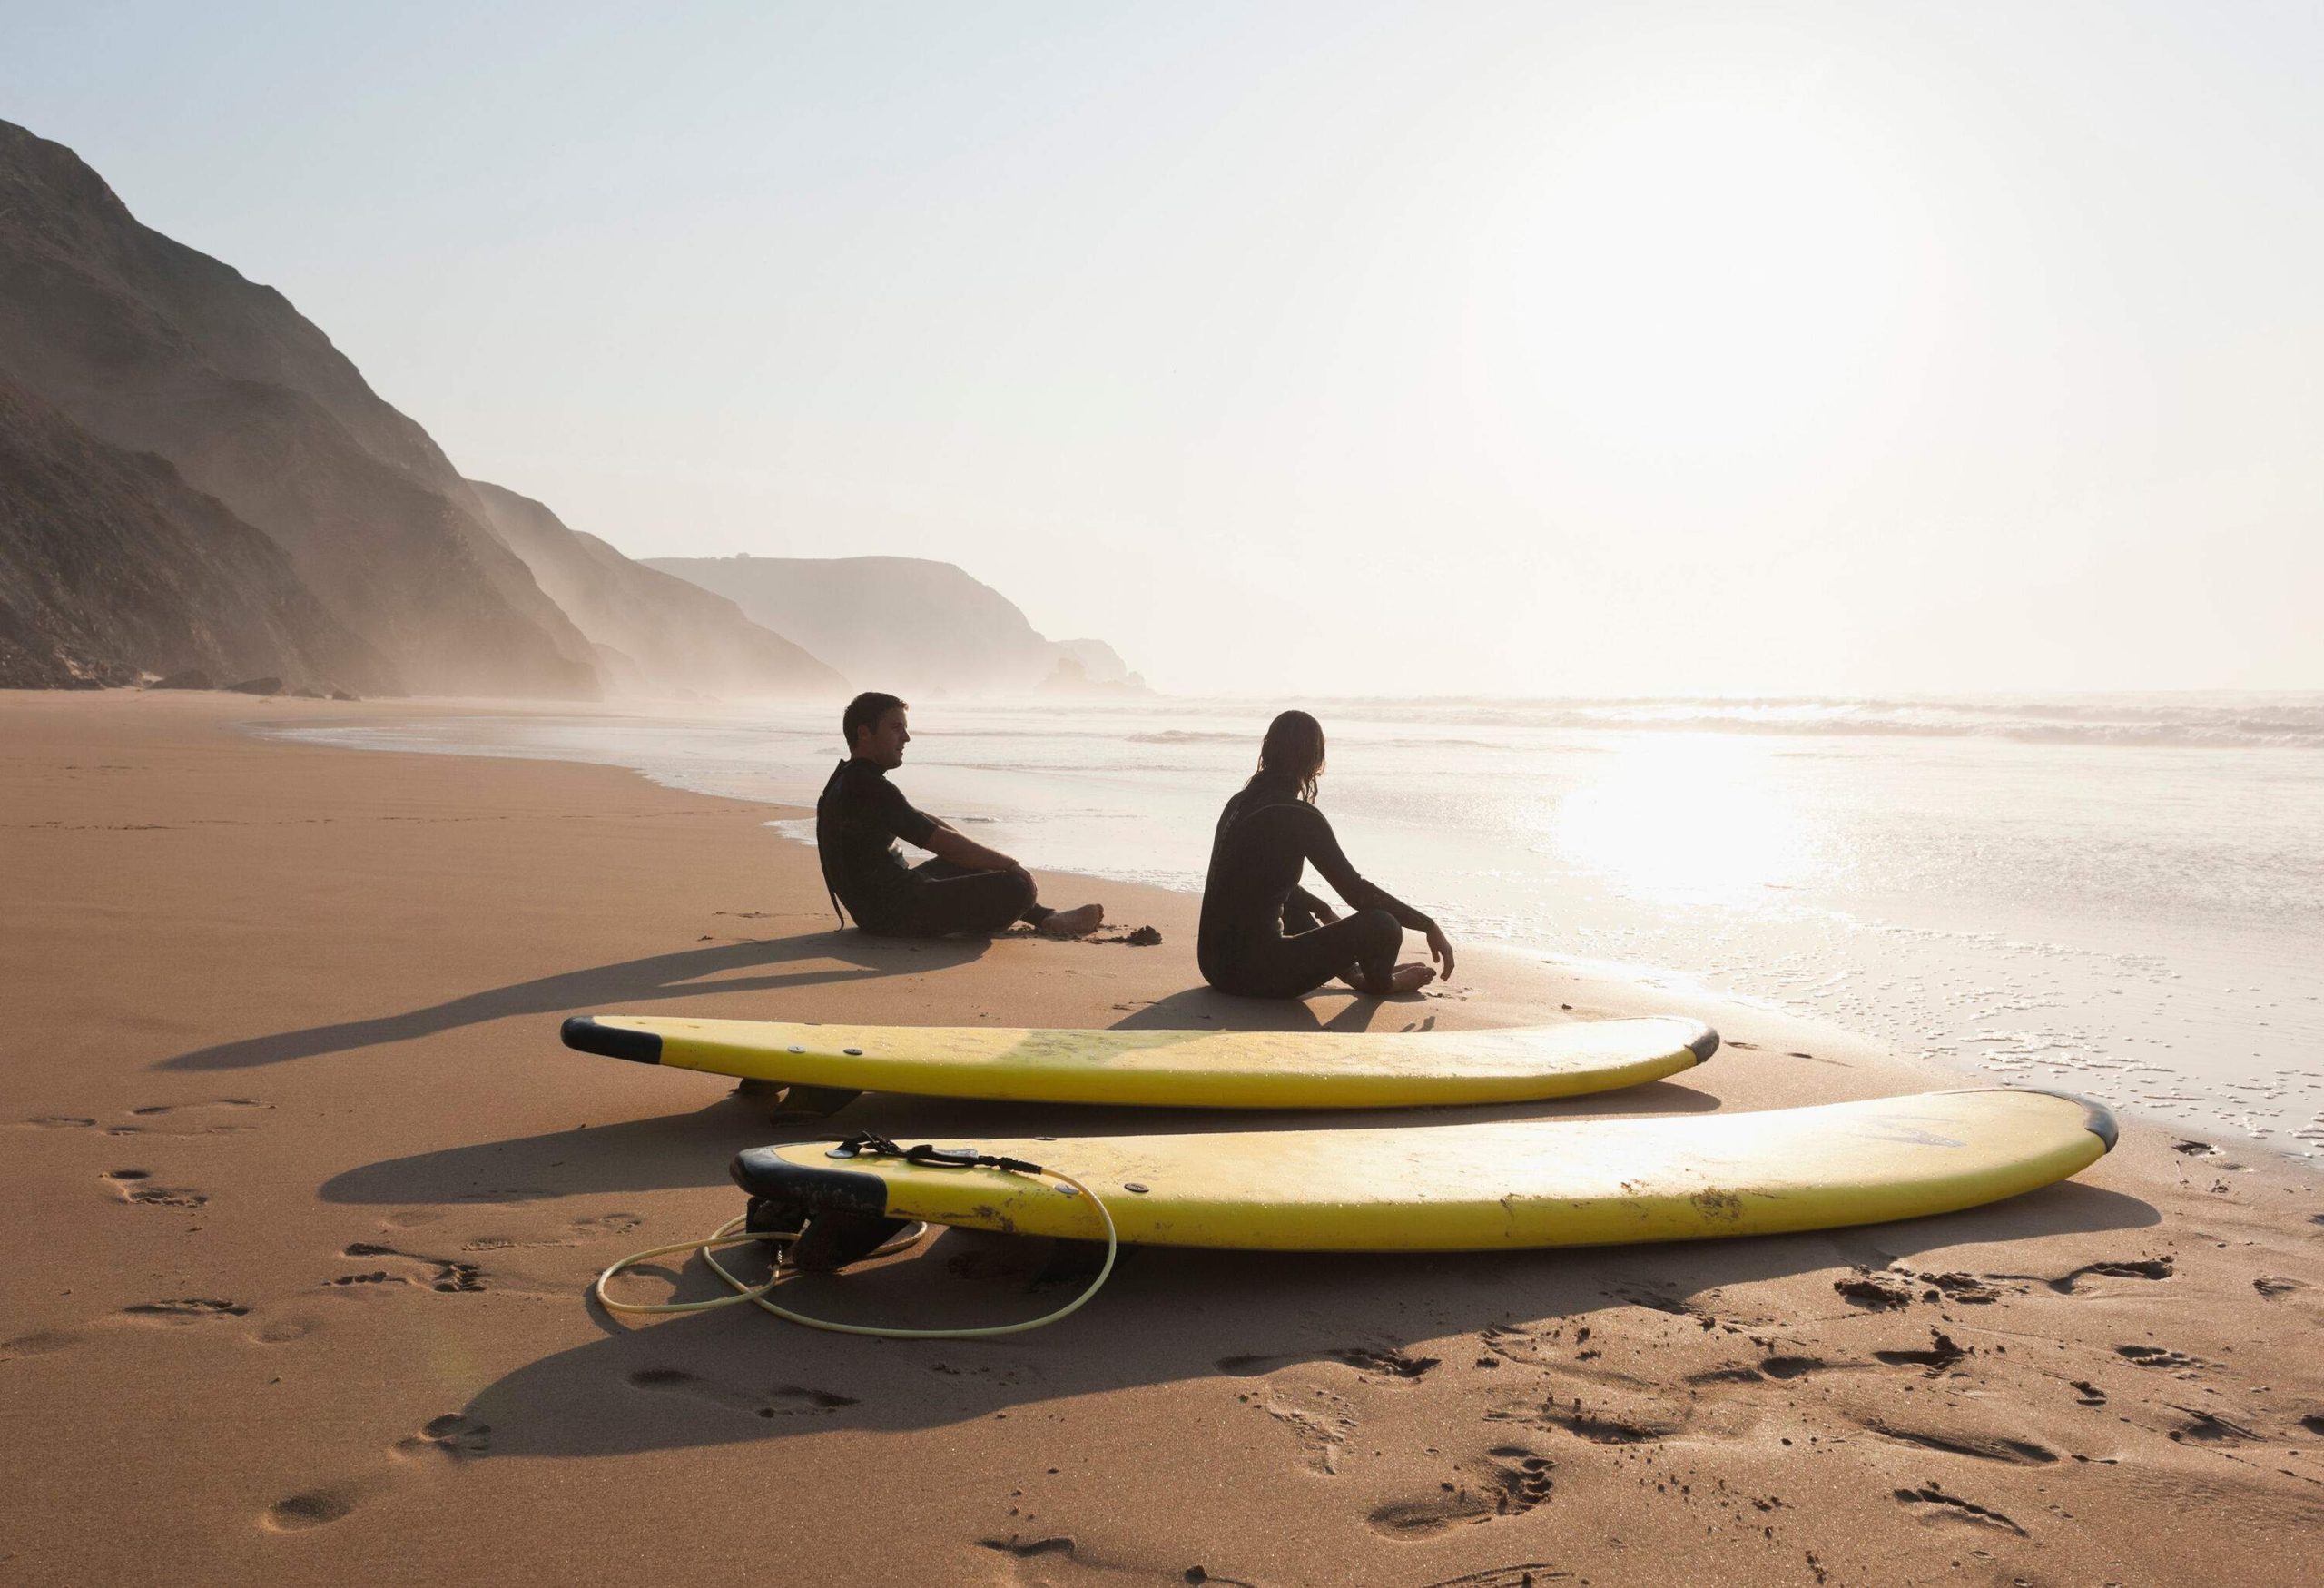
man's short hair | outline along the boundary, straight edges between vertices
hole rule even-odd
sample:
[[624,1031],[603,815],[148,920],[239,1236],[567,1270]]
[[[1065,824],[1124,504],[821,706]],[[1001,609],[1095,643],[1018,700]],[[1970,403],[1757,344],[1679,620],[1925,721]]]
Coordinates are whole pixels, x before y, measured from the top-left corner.
[[846,748],[853,754],[858,730],[876,727],[891,709],[908,708],[908,703],[892,695],[880,692],[864,692],[854,697],[843,710],[842,729]]

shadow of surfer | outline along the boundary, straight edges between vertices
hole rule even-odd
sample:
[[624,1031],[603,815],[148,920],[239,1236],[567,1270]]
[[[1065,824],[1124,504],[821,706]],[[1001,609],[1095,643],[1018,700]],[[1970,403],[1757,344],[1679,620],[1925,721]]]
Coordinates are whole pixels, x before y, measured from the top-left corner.
[[[204,1047],[160,1061],[156,1070],[210,1070],[254,1068],[423,1038],[511,1016],[570,1014],[599,1008],[706,994],[778,990],[929,971],[971,961],[985,952],[988,943],[972,938],[929,943],[886,942],[854,932],[826,931],[784,938],[732,942],[550,974],[399,1013],[290,1031]],[[783,964],[841,961],[841,967],[753,975],[736,974]]]

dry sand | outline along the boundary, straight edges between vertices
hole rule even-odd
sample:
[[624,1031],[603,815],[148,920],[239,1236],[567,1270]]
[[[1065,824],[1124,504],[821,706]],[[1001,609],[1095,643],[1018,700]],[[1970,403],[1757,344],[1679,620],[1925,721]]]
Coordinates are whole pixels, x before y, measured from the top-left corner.
[[[0,1577],[22,1583],[775,1580],[783,1583],[1433,1584],[2313,1583],[2324,1513],[2324,1190],[2296,1167],[2247,1148],[2189,1149],[2141,1126],[2081,1180],[1983,1211],[1829,1234],[1662,1248],[1398,1259],[1138,1252],[1080,1316],[1000,1343],[886,1344],[792,1329],[748,1308],[629,1327],[583,1303],[589,1276],[630,1248],[705,1231],[741,1209],[723,1169],[734,1149],[786,1136],[718,1080],[572,1054],[555,1037],[567,1012],[623,1010],[902,1023],[1496,1025],[1690,1009],[1721,1027],[1728,1049],[1689,1077],[1560,1111],[1738,1110],[1954,1084],[1837,1032],[1474,951],[1449,992],[1386,1003],[1336,992],[1276,1010],[1198,991],[1188,898],[1104,887],[1115,920],[1161,928],[1157,949],[1030,940],[903,946],[833,932],[810,854],[766,832],[767,808],[674,793],[614,768],[350,753],[254,741],[237,723],[409,715],[410,708],[111,693],[0,695],[0,1128],[6,1139]],[[1038,1251],[955,1234],[872,1274],[815,1283],[815,1306],[925,1323],[1040,1312],[1070,1294]],[[888,1100],[862,1100],[836,1119],[906,1135],[1136,1130],[1136,1114]]]

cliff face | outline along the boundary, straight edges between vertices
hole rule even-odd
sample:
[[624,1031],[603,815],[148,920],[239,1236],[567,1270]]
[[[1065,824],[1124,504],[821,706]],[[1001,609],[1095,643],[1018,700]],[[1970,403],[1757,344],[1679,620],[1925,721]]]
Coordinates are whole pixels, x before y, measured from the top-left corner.
[[846,674],[858,686],[901,693],[1009,694],[1036,691],[1058,676],[1060,660],[1070,659],[1092,676],[1108,666],[1120,677],[1120,659],[1100,642],[1075,641],[1070,648],[1042,637],[1009,598],[947,562],[891,557],[811,559],[741,557],[723,558],[651,558],[646,563],[734,600],[751,619],[793,638]]
[[281,549],[213,498],[191,488],[165,459],[113,447],[78,426],[55,409],[0,376],[0,687],[62,687],[136,683],[140,670],[163,675],[198,669],[221,684],[271,675],[295,687],[377,689],[392,671],[378,653],[339,624],[302,586]]
[[599,693],[593,647],[483,522],[486,510],[424,431],[374,394],[353,366],[279,293],[139,223],[99,177],[67,149],[0,121],[0,371],[103,442],[166,459],[188,484],[273,540],[331,616],[377,652],[376,688],[586,697]]
[[527,564],[538,584],[597,649],[609,693],[662,697],[707,694],[727,698],[834,697],[846,694],[846,680],[799,646],[752,622],[734,602],[693,583],[629,559],[598,538],[573,530],[543,504],[487,482],[470,481],[496,534]]

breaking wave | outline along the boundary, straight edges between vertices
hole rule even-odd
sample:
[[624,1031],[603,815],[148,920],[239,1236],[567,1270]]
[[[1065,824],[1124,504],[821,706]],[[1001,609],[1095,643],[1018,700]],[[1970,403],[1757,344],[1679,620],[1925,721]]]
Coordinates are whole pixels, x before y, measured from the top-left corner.
[[1656,731],[1875,737],[1984,738],[2068,745],[2211,748],[2324,749],[2324,695],[2272,696],[2099,696],[2057,699],[1709,698],[1623,698],[1524,701],[1465,699],[1339,702],[1335,708],[1387,720],[1521,730]]

